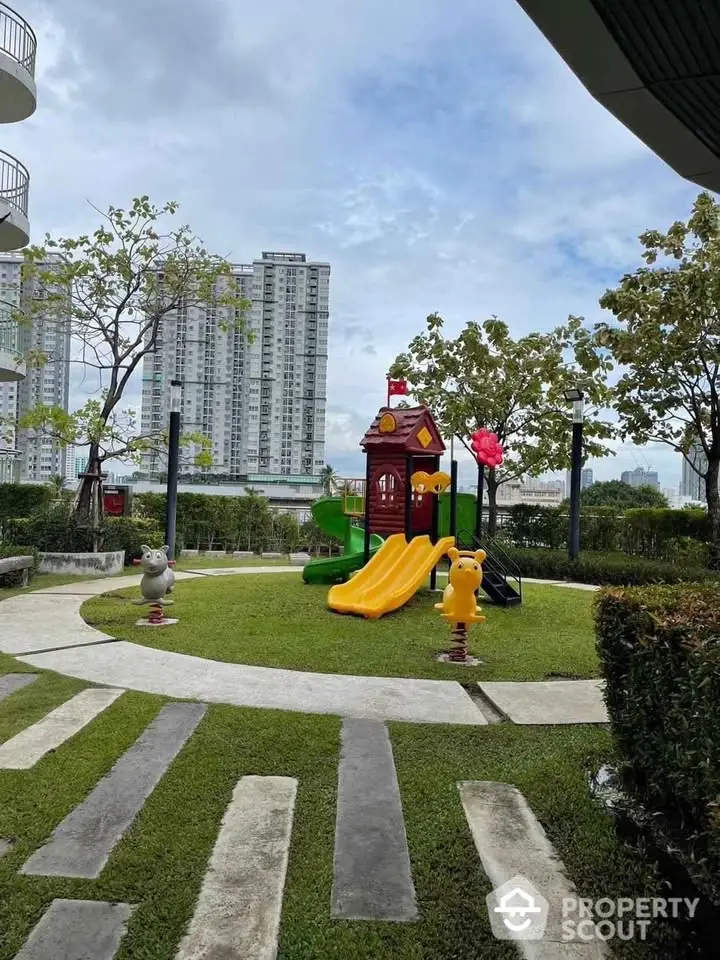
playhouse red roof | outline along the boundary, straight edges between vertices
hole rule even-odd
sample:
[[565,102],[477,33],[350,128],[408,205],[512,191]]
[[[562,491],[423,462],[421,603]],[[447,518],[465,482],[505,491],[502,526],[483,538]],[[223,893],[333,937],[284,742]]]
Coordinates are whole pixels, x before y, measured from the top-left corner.
[[[389,449],[417,454],[441,454],[446,450],[436,424],[428,408],[423,406],[409,408],[381,408],[370,427],[360,442],[361,447],[367,452],[382,449]],[[387,415],[395,420],[395,428],[390,430],[380,430],[380,424]]]

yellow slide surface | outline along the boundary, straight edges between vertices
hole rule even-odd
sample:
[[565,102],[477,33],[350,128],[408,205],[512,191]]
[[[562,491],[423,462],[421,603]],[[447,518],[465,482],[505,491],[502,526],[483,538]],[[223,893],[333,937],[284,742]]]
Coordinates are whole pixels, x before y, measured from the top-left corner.
[[328,607],[337,612],[358,614],[375,620],[405,604],[423,584],[431,570],[455,542],[453,537],[442,538],[434,546],[428,536],[416,537],[407,543],[403,534],[396,534],[389,537],[377,553],[366,566],[347,582],[331,588],[328,595]]

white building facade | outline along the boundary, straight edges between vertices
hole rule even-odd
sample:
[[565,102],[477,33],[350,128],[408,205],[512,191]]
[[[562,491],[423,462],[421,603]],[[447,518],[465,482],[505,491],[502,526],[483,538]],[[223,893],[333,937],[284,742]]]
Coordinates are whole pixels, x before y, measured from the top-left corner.
[[[69,366],[71,342],[69,317],[57,316],[54,306],[52,314],[35,313],[31,326],[16,325],[16,349],[19,356],[26,358],[31,355],[46,357],[46,362],[39,364],[24,364],[26,375],[22,379],[0,382],[0,415],[3,425],[0,437],[0,449],[8,458],[13,450],[16,478],[22,481],[45,481],[55,475],[66,476],[66,449],[56,440],[16,426],[20,418],[30,410],[40,405],[59,407],[67,412],[69,403]],[[23,287],[21,273],[23,256],[16,253],[0,253],[0,298],[9,310],[21,306],[23,299],[32,296],[33,291]]]
[[[171,381],[182,382],[181,434],[198,433],[211,440],[212,468],[193,466],[192,457],[200,448],[183,448],[180,474],[189,477],[206,475],[261,484],[264,477],[300,478],[300,482],[319,475],[324,463],[330,264],[308,261],[305,254],[265,252],[250,265],[235,265],[234,274],[242,296],[251,302],[244,329],[238,328],[234,308],[222,306],[192,307],[169,314],[164,318],[156,352],[144,357],[141,428],[144,435],[165,429],[169,421]],[[166,465],[161,452],[144,456],[142,470],[151,477],[165,471]]]
[[682,478],[680,488],[680,496],[694,502],[699,501],[706,502],[706,487],[705,480],[698,472],[707,473],[708,460],[702,445],[698,439],[690,447],[687,457],[683,457],[682,470]]
[[513,479],[499,485],[496,498],[497,506],[510,506],[521,504],[540,506],[559,506],[565,495],[565,483],[561,480],[544,481],[533,479],[523,481],[519,479]]

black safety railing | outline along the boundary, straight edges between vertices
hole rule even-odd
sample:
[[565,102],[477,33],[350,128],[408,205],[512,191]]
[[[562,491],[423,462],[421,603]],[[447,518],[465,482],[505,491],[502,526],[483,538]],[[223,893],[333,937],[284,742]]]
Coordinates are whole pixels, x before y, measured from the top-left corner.
[[473,532],[466,530],[459,530],[456,536],[456,540],[460,549],[467,550],[483,549],[487,555],[483,563],[483,569],[496,575],[522,599],[522,578],[520,569],[497,539],[485,534],[478,540]]

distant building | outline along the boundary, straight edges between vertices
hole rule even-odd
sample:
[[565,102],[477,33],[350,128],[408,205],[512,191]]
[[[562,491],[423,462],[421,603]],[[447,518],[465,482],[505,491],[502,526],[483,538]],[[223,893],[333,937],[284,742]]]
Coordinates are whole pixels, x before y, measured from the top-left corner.
[[594,476],[592,468],[584,468],[581,473],[581,491],[589,487],[593,484],[594,480]]
[[[49,312],[35,311],[31,326],[16,325],[13,352],[19,356],[44,355],[48,361],[39,366],[22,364],[27,374],[21,379],[4,381],[0,374],[0,417],[15,423],[26,413],[41,404],[69,410],[69,364],[71,347],[70,314],[59,316],[55,305]],[[66,450],[57,440],[36,431],[14,427],[7,428],[0,437],[0,451],[6,458],[10,450],[17,455],[15,467],[21,481],[46,481],[53,475],[66,476]],[[0,336],[1,340],[3,318],[12,317],[12,310],[37,297],[37,281],[24,282],[22,276],[23,255],[16,253],[0,253]],[[46,267],[59,259],[57,254],[49,254]]]
[[[258,495],[267,498],[271,506],[281,513],[294,514],[300,523],[311,517],[311,504],[323,494],[322,484],[318,478],[305,476],[277,476],[271,477],[258,475],[249,477],[248,482],[239,484],[225,483],[204,484],[197,482],[179,482],[177,492],[231,497],[246,496],[249,487]],[[144,480],[134,480],[131,475],[118,477],[117,481],[131,486],[134,494],[149,492],[165,493],[166,487],[163,482]]]
[[531,480],[523,482],[519,479],[505,482],[498,487],[497,494],[497,506],[512,506],[518,504],[524,504],[540,506],[558,506],[565,497],[565,486],[562,480],[545,481]]
[[658,473],[652,470],[648,470],[639,466],[634,469],[635,470],[622,472],[621,477],[622,482],[634,487],[649,486],[659,490],[660,488]]
[[[695,501],[706,501],[705,479],[699,475],[698,470],[702,473],[706,473],[708,462],[704,450],[700,441],[695,441],[688,452],[688,457],[683,457],[682,478],[680,488],[680,495]],[[692,463],[697,469],[693,469]]]
[[[269,478],[300,476],[305,480],[318,477],[325,462],[325,430],[330,264],[308,260],[303,253],[265,252],[252,263],[232,266],[239,291],[251,302],[246,329],[237,327],[235,306],[214,304],[182,306],[165,317],[155,350],[144,357],[141,426],[144,435],[160,431],[169,420],[172,380],[182,381],[181,432],[201,434],[211,441],[212,472],[239,483],[250,473]],[[143,458],[142,472],[157,476],[166,470],[166,458],[154,451]],[[201,477],[207,471],[191,462],[201,448],[190,444],[184,452],[188,472]]]

